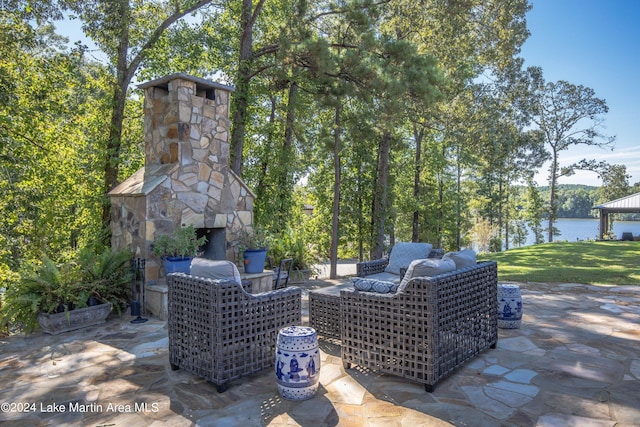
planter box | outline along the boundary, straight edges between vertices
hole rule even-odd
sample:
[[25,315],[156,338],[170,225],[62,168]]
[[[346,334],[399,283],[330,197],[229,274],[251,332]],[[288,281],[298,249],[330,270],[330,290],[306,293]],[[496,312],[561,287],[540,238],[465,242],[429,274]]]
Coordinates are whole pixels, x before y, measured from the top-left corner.
[[78,329],[103,323],[111,311],[112,307],[111,303],[106,303],[84,308],[73,310],[66,312],[50,314],[42,313],[38,314],[38,322],[40,326],[45,333],[56,335],[62,333]]

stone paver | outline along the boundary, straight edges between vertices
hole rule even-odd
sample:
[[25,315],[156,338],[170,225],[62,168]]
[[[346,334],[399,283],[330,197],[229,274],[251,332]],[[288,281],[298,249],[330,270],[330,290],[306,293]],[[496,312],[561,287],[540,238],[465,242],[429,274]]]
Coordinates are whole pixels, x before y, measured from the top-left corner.
[[[227,392],[220,394],[208,382],[183,371],[171,371],[168,362],[166,323],[154,318],[143,324],[131,324],[129,316],[111,318],[106,324],[57,336],[36,333],[27,337],[13,336],[0,339],[0,422],[12,425],[214,426],[422,426],[627,426],[640,425],[640,287],[602,287],[574,284],[522,284],[524,315],[521,329],[501,330],[497,348],[484,353],[438,384],[434,393],[426,393],[422,385],[400,378],[376,374],[356,366],[346,371],[342,367],[339,345],[334,341],[321,341],[322,360],[320,386],[316,397],[304,402],[289,402],[279,396],[272,370],[232,382]],[[308,314],[307,289],[323,286],[328,282],[314,281],[303,285],[303,315],[306,323]]]

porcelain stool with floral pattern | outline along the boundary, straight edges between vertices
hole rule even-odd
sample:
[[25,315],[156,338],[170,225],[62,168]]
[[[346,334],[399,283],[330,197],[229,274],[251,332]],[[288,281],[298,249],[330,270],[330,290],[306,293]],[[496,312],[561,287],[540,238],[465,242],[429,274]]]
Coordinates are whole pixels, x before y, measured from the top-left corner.
[[292,326],[280,329],[277,340],[275,362],[275,371],[280,395],[285,399],[298,401],[312,398],[317,392],[319,381],[321,360],[317,336],[315,329],[303,326]]
[[520,288],[518,285],[512,284],[498,284],[497,298],[498,300],[498,327],[505,329],[515,329],[520,328],[522,316],[522,300]]

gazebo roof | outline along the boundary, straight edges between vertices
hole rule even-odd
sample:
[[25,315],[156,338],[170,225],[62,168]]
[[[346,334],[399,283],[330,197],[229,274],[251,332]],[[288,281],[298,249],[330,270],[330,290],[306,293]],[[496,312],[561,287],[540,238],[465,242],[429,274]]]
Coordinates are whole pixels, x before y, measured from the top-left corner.
[[635,193],[635,194],[602,204],[593,207],[592,209],[596,209],[607,212],[612,213],[635,213],[640,212],[640,193]]

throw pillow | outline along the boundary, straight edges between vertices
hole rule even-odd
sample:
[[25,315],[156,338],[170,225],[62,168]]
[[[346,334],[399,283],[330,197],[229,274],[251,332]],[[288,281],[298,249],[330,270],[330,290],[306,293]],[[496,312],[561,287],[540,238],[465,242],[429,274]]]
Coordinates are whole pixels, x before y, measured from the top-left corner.
[[404,277],[399,287],[404,287],[413,277],[434,276],[456,270],[456,263],[451,259],[437,259],[429,258],[427,259],[423,259],[415,260],[410,264]]
[[351,279],[355,289],[360,291],[380,293],[395,293],[399,284],[392,282],[360,277],[356,277]]
[[389,263],[385,269],[386,272],[400,275],[400,268],[407,268],[411,262],[417,259],[426,259],[431,251],[432,245],[428,243],[400,242],[393,246],[390,256]]
[[452,252],[446,253],[443,257],[443,259],[450,259],[454,261],[456,266],[456,269],[460,269],[466,267],[477,265],[476,254],[473,250],[469,249],[465,249],[458,252]]
[[241,284],[241,278],[238,270],[235,264],[229,261],[223,260],[211,260],[203,258],[194,258],[191,263],[191,275],[207,278],[223,280],[229,280],[238,284]]

